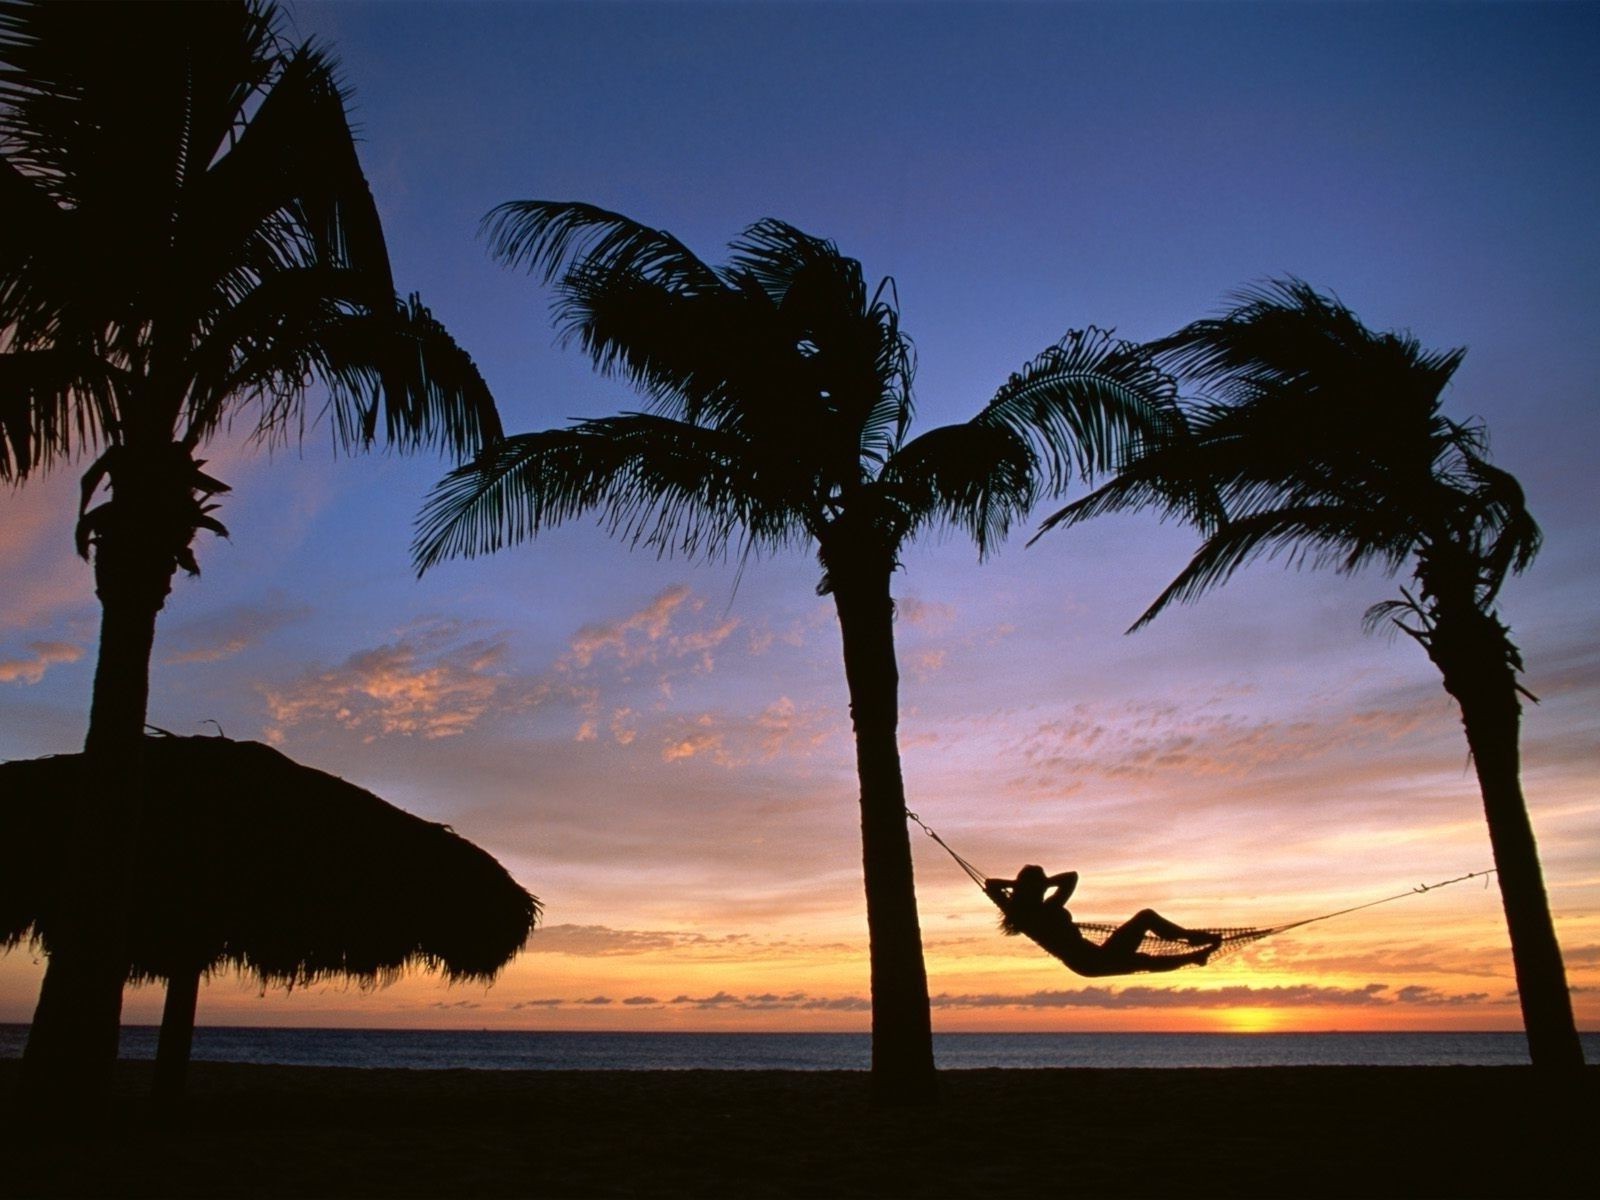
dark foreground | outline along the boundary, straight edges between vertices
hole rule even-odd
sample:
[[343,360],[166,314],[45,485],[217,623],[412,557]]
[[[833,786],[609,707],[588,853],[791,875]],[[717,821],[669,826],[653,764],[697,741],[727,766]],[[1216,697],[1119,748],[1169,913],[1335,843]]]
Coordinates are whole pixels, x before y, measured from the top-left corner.
[[51,1142],[28,1130],[15,1100],[17,1062],[0,1062],[0,1193],[28,1196],[780,1196],[965,1197],[1029,1196],[1592,1196],[1600,1069],[1594,1068],[1562,1097],[1543,1096],[1526,1068],[1283,1068],[1204,1070],[976,1070],[944,1073],[941,1104],[929,1110],[877,1112],[868,1104],[864,1074],[841,1072],[502,1072],[367,1070],[195,1064],[189,1115],[178,1130],[156,1125],[142,1102],[150,1064],[121,1063],[114,1130],[89,1139]]

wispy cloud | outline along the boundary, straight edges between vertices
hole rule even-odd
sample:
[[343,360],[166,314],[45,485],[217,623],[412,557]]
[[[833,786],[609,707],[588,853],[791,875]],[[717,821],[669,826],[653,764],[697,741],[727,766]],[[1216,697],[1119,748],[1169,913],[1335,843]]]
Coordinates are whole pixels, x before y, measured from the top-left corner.
[[941,630],[952,624],[956,617],[956,608],[946,603],[925,601],[915,597],[907,596],[895,600],[895,614],[898,621],[908,626],[924,630]]
[[1306,984],[1259,987],[1247,985],[1213,988],[1160,988],[1140,986],[1119,989],[1099,986],[1062,990],[1044,990],[1026,994],[940,994],[930,1001],[935,1008],[954,1009],[996,1008],[1037,1009],[1091,1008],[1096,1009],[1224,1009],[1240,1007],[1359,1007],[1390,1005],[1397,1001],[1385,996],[1388,986],[1376,982],[1357,989]]
[[740,627],[739,618],[727,617],[709,624],[688,625],[706,606],[706,600],[695,596],[687,585],[677,584],[662,590],[644,607],[621,618],[587,624],[574,633],[567,652],[556,666],[559,671],[582,671],[607,658],[626,668],[672,660],[689,660],[696,669],[709,672],[714,666],[713,653]]
[[504,637],[470,637],[468,625],[439,620],[404,633],[393,642],[353,654],[337,667],[309,671],[290,683],[264,689],[270,715],[269,740],[281,741],[289,729],[310,722],[329,722],[360,734],[365,741],[388,735],[440,738],[458,735],[473,726],[496,702],[507,682],[502,669],[508,648]]
[[625,930],[596,925],[566,924],[542,927],[525,947],[525,953],[565,954],[580,957],[605,957],[721,947],[745,942],[739,935],[716,937],[690,932]]
[[51,641],[37,641],[29,644],[25,655],[7,659],[0,659],[0,683],[38,684],[52,666],[76,662],[85,656],[83,648],[71,643]]
[[281,603],[265,605],[244,605],[228,608],[185,623],[166,633],[164,639],[174,644],[174,648],[163,656],[163,663],[178,665],[211,663],[225,660],[258,643],[276,631],[308,617],[312,611],[309,606]]
[[1194,774],[1237,776],[1280,762],[1300,762],[1365,745],[1395,742],[1435,715],[1415,706],[1361,709],[1334,719],[1305,717],[1250,717],[1231,712],[1192,708],[1170,700],[1076,707],[1069,712],[1039,724],[1011,746],[1016,758],[1034,770],[1056,776],[1090,773],[1113,778],[1177,771]]
[[[1240,985],[1211,988],[1106,987],[1102,986],[1020,993],[940,993],[931,999],[932,1008],[943,1010],[1225,1010],[1243,1008],[1318,1008],[1471,1007],[1495,1002],[1488,993],[1446,993],[1430,986],[1410,985],[1396,989],[1378,982],[1359,987],[1322,986],[1304,983],[1267,986]],[[699,1011],[789,1012],[870,1012],[870,998],[857,993],[824,995],[803,991],[737,993],[724,988],[705,994],[678,993],[665,1001],[652,996],[634,996],[620,1002],[606,995],[518,1002],[513,1008],[528,1006],[575,1008],[620,1004],[631,1007],[681,1008]]]
[[703,713],[691,718],[676,718],[665,733],[661,751],[662,761],[670,763],[701,757],[730,768],[780,758],[793,759],[807,757],[842,730],[836,713],[818,708],[803,708],[785,695],[750,716]]

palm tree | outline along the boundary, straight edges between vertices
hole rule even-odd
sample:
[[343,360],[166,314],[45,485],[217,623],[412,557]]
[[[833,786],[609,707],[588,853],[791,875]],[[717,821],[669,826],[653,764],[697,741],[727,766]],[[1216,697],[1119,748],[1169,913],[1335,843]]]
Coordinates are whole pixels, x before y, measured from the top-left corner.
[[335,444],[356,449],[381,439],[401,449],[438,445],[464,457],[499,431],[492,400],[474,366],[417,299],[396,295],[376,208],[359,165],[333,62],[320,47],[286,42],[271,0],[207,4],[63,5],[5,0],[0,9],[0,479],[21,483],[34,471],[95,456],[83,479],[78,549],[92,561],[103,621],[86,746],[104,784],[83,807],[74,914],[56,938],[26,1053],[29,1080],[67,1095],[103,1080],[115,1055],[125,960],[118,893],[139,851],[138,772],[155,623],[178,567],[197,574],[193,543],[199,530],[226,533],[212,512],[227,486],[202,471],[201,446],[237,421],[269,443],[303,430],[309,384],[322,383]]
[[1389,621],[1424,647],[1458,706],[1479,782],[1509,930],[1530,1055],[1536,1067],[1563,1070],[1584,1062],[1520,780],[1519,739],[1522,658],[1496,608],[1503,580],[1529,566],[1542,540],[1514,476],[1488,463],[1486,429],[1443,416],[1440,395],[1464,357],[1464,350],[1428,351],[1408,334],[1371,332],[1347,308],[1301,281],[1290,279],[1240,294],[1237,306],[1220,318],[1196,322],[1150,347],[1163,363],[1205,388],[1209,399],[1188,409],[1188,436],[1143,457],[1113,481],[1049,519],[1046,528],[1115,509],[1152,506],[1196,520],[1206,538],[1189,564],[1142,616],[1135,629],[1174,601],[1190,601],[1263,554],[1349,572],[1374,563],[1392,574],[1409,564],[1414,587],[1367,613],[1368,629]]
[[859,264],[828,242],[771,218],[755,223],[733,242],[726,267],[708,267],[671,235],[608,211],[577,203],[517,202],[498,207],[486,223],[495,256],[556,282],[555,317],[604,374],[622,377],[649,400],[649,409],[508,438],[441,482],[420,517],[415,553],[421,571],[448,558],[490,552],[588,511],[598,511],[612,533],[640,546],[705,558],[812,546],[823,570],[818,592],[832,597],[837,611],[857,754],[873,1004],[874,1094],[893,1103],[927,1097],[933,1070],[929,1012],[897,742],[898,700],[891,581],[903,545],[931,527],[958,528],[989,552],[1043,489],[1059,489],[1073,471],[1105,468],[1131,438],[1158,434],[1173,402],[1170,385],[1136,349],[1096,331],[1072,335],[1015,374],[975,418],[911,437],[913,359],[890,280],[869,292]]

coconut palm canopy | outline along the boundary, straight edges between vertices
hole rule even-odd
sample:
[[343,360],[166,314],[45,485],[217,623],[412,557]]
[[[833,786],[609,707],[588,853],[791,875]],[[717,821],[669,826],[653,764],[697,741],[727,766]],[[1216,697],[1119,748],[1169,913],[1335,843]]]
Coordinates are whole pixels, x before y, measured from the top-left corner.
[[[539,903],[489,854],[444,826],[408,814],[356,785],[295,762],[268,746],[216,737],[150,737],[146,739],[147,817],[129,908],[130,978],[148,980],[230,965],[270,983],[294,985],[336,975],[386,982],[414,965],[438,970],[450,979],[491,979],[523,946],[539,915]],[[84,754],[0,763],[0,839],[23,848],[0,878],[0,942],[9,948],[29,939],[50,950],[53,922],[61,905],[74,803],[87,786]]]

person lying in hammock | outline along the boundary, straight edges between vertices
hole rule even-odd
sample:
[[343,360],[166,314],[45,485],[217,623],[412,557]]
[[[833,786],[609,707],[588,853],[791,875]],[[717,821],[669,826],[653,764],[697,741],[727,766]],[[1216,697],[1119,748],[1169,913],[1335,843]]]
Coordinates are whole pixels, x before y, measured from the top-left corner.
[[[1191,965],[1203,965],[1223,942],[1221,934],[1186,929],[1148,909],[1141,910],[1098,944],[1083,936],[1065,905],[1079,882],[1076,871],[1048,876],[1040,865],[1025,865],[1014,880],[987,879],[983,889],[1003,911],[1002,927],[1007,934],[1024,934],[1081,976],[1094,977],[1168,971]],[[1196,947],[1187,953],[1152,955],[1138,950],[1146,934]]]

